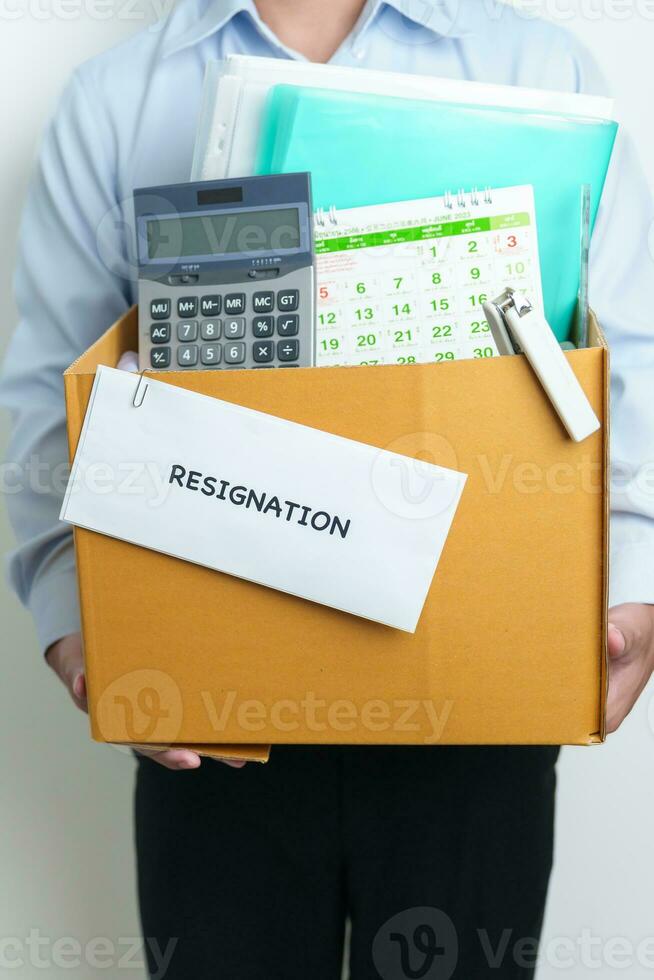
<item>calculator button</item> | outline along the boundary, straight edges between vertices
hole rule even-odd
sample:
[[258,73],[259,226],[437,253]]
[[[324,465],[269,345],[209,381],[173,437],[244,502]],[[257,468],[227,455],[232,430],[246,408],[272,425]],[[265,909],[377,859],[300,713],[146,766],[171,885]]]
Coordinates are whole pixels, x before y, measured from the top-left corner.
[[171,326],[169,322],[165,323],[152,323],[150,331],[150,339],[153,344],[157,344],[168,343],[170,340],[170,330]]
[[238,364],[244,362],[246,353],[245,343],[241,342],[234,343],[225,345],[224,352],[225,362],[231,364]]
[[299,355],[299,341],[296,339],[292,339],[288,340],[281,340],[277,342],[277,355],[280,361],[294,361],[298,359]]
[[297,310],[299,303],[299,290],[297,289],[280,290],[277,295],[277,305],[279,310],[288,312]]
[[198,325],[197,321],[182,321],[177,324],[177,336],[179,341],[184,342],[189,342],[197,340],[198,334]]
[[259,363],[272,361],[274,356],[274,342],[271,340],[265,340],[261,341],[256,341],[253,345],[253,358],[255,362]]
[[268,315],[262,316],[254,317],[252,321],[252,333],[255,338],[264,338],[272,336],[274,332],[274,320],[273,316]]
[[177,310],[179,318],[192,318],[196,316],[198,311],[198,297],[182,297],[178,299],[177,306]]
[[169,318],[171,311],[171,303],[170,299],[156,299],[151,301],[150,308],[151,319],[156,320],[165,320]]
[[203,317],[210,317],[217,316],[221,311],[222,297],[219,295],[208,295],[202,297],[200,301],[200,312]]
[[202,341],[217,340],[221,335],[222,321],[218,319],[206,320],[201,323],[200,329]]
[[265,313],[273,310],[274,306],[274,295],[273,291],[264,291],[260,292],[254,292],[252,299],[252,308],[255,313]]
[[235,315],[244,313],[245,309],[245,293],[234,293],[232,294],[227,294],[224,299],[224,310],[225,314],[231,314]]
[[201,363],[208,366],[217,364],[221,361],[222,353],[222,349],[220,345],[203,345],[201,348]]
[[183,367],[197,365],[198,355],[198,347],[194,344],[191,344],[182,346],[177,349],[177,360],[179,365]]
[[224,335],[225,339],[242,339],[245,335],[245,317],[233,317],[224,320]]
[[291,314],[287,315],[282,315],[277,317],[277,329],[280,336],[285,337],[297,335],[299,330],[299,316],[296,314]]
[[150,353],[150,360],[152,368],[162,368],[170,366],[171,351],[170,347],[159,347],[151,350]]

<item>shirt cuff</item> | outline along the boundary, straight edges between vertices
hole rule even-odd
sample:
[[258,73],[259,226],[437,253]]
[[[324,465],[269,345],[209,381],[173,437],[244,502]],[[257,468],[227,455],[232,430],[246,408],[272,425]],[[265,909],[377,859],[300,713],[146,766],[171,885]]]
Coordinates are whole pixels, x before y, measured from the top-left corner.
[[620,514],[614,516],[611,523],[611,551],[609,581],[609,601],[611,606],[628,602],[654,604],[654,520],[636,515]]
[[51,644],[65,636],[80,631],[80,617],[77,578],[72,547],[60,555],[55,565],[50,565],[47,571],[37,576],[32,585],[27,605],[34,619],[40,648],[44,654]]

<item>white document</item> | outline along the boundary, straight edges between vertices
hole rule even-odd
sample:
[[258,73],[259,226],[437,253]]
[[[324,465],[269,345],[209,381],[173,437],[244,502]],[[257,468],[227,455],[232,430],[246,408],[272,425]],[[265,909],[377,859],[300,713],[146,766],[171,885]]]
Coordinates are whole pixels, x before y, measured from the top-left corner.
[[417,74],[405,74],[242,55],[230,55],[223,61],[209,62],[206,69],[202,103],[192,169],[192,181],[252,175],[266,97],[273,85],[288,84],[446,102],[493,106],[570,114],[607,120],[613,116],[613,100],[603,97],[443,78]]
[[60,516],[67,522],[414,633],[465,483],[466,475],[150,379],[142,379],[135,404],[138,378],[113,368],[99,367]]

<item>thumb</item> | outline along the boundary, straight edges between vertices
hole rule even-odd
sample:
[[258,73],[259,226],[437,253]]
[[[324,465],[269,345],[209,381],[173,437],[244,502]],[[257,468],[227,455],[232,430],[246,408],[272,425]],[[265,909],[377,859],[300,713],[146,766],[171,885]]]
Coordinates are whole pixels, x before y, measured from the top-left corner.
[[647,611],[642,605],[635,603],[625,603],[609,609],[608,638],[608,651],[610,657],[616,658],[628,655],[633,649],[638,647],[640,640],[648,629],[649,625]]
[[622,630],[616,624],[609,622],[608,627],[608,650],[609,656],[613,658],[618,657],[624,654],[626,647],[626,638]]

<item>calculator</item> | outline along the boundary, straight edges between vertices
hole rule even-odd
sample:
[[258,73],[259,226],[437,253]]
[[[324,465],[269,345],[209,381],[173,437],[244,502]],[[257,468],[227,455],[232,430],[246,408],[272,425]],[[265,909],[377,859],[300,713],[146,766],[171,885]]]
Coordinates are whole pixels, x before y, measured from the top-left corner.
[[200,370],[313,366],[315,355],[315,287],[310,174],[294,173],[140,188],[134,191],[138,263],[139,366],[141,370]]

